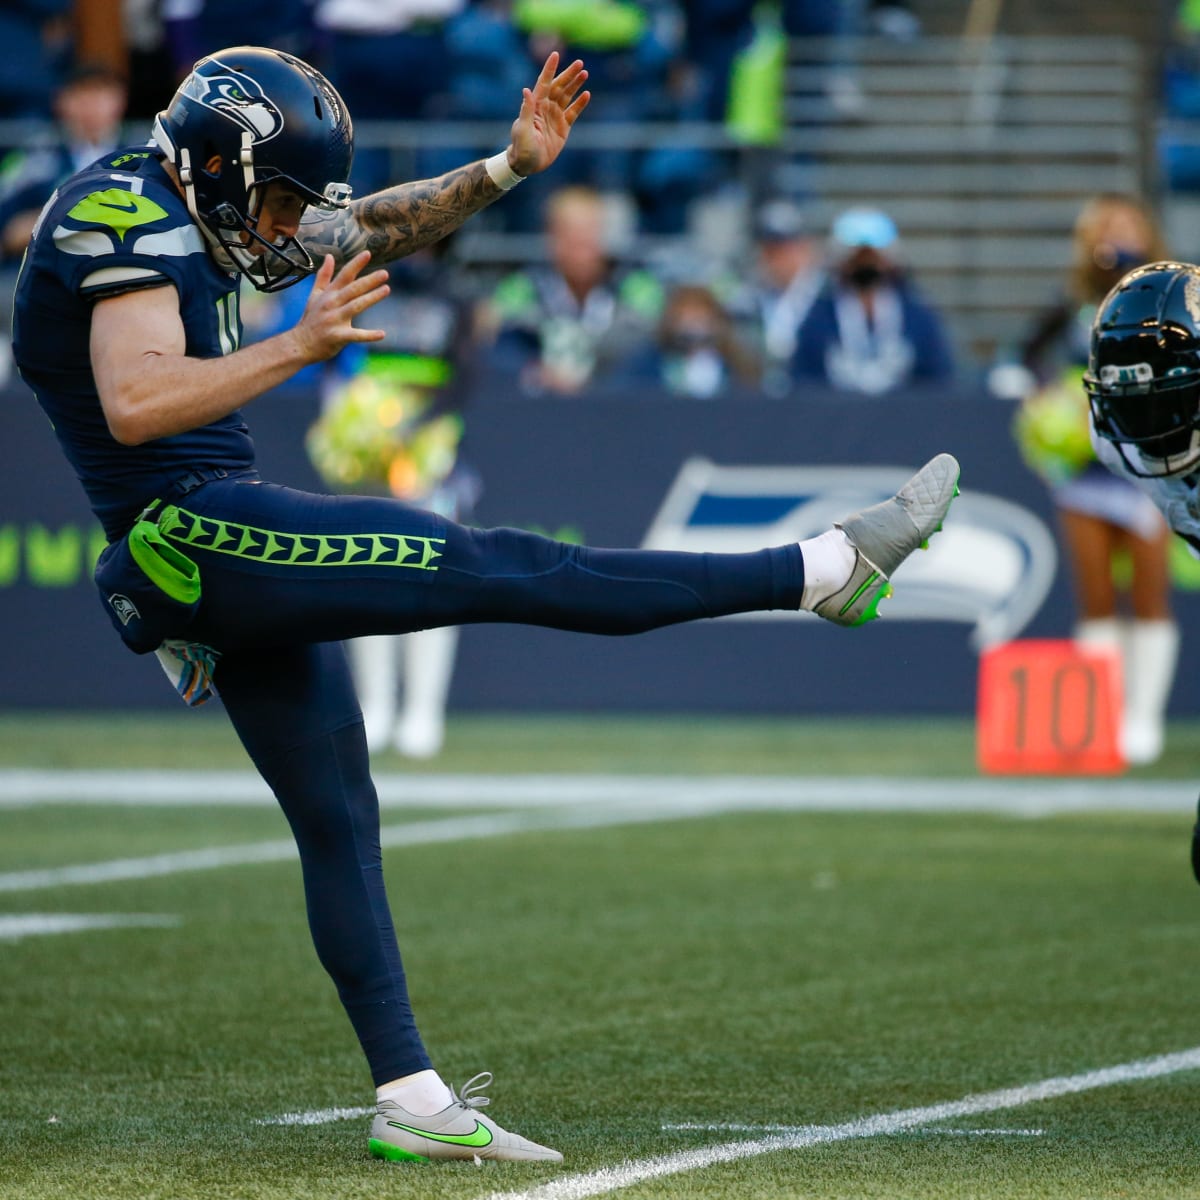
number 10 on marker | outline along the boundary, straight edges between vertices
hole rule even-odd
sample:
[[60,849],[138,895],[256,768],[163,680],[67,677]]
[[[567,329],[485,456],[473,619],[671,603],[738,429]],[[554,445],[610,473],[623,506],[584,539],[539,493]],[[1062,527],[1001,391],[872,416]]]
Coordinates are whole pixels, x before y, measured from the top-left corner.
[[1009,642],[986,651],[981,658],[977,710],[977,749],[979,768],[986,773],[1105,774],[1120,772],[1125,766],[1119,747],[1120,698],[1121,694],[1120,661],[1115,649],[1082,646],[1070,640],[1029,640]]

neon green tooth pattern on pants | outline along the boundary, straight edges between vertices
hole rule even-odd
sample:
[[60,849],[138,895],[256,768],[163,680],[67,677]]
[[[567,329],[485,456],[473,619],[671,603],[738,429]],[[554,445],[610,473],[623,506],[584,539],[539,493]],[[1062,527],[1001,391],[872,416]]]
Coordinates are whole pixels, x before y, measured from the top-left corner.
[[163,508],[158,524],[160,531],[175,542],[252,561],[290,566],[332,567],[347,566],[384,566],[435,571],[446,539],[391,533],[317,534],[279,532],[219,519],[204,517],[174,505]]

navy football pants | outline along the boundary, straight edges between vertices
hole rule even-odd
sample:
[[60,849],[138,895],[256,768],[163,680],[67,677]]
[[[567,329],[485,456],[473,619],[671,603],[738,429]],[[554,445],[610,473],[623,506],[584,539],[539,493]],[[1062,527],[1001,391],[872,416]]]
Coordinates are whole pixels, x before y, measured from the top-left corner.
[[371,780],[361,715],[340,639],[366,634],[402,633],[428,627],[483,622],[514,622],[601,634],[631,634],[674,623],[744,611],[799,608],[804,566],[798,545],[738,555],[694,554],[581,548],[512,529],[474,530],[389,499],[313,495],[247,479],[207,483],[186,495],[160,518],[160,529],[200,566],[203,602],[186,636],[221,651],[214,681],[239,737],[275,794],[294,833],[301,859],[310,927],[320,960],[334,981],[378,1084],[430,1066],[413,1017],[383,882],[377,797]]

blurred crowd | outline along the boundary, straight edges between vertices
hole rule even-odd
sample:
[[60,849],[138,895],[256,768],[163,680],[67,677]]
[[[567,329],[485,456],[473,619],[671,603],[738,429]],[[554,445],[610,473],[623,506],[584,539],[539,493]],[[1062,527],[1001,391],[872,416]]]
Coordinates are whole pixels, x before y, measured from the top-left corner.
[[[319,0],[307,4],[266,0],[249,8],[226,0],[125,0],[121,48],[126,69],[76,53],[70,35],[71,0],[17,0],[0,11],[6,67],[0,74],[0,120],[38,119],[35,135],[13,137],[0,167],[0,262],[14,271],[42,204],[57,182],[146,125],[194,60],[236,38],[292,50],[321,66],[342,92],[360,130],[380,121],[496,123],[510,118],[522,88],[550,49],[586,58],[594,97],[587,124],[640,120],[721,122],[735,109],[744,121],[762,84],[751,65],[765,39],[821,37],[830,45],[865,32],[898,38],[918,37],[920,27],[902,0],[781,0],[773,7],[742,0]],[[543,235],[544,256],[515,272],[455,276],[473,313],[467,346],[484,367],[510,373],[526,391],[566,395],[588,388],[643,383],[699,399],[756,390],[785,395],[798,381],[820,381],[852,392],[879,394],[916,381],[947,379],[955,370],[947,330],[906,269],[899,232],[887,213],[866,208],[844,212],[829,230],[814,227],[796,196],[753,195],[750,259],[687,254],[659,264],[631,266],[613,252],[621,233],[682,233],[690,201],[723,183],[720,152],[670,143],[641,149],[618,145],[574,149],[557,171],[529,182],[486,215],[504,229]],[[354,165],[358,195],[393,181],[389,154],[367,137]],[[440,173],[472,155],[436,143],[416,151],[417,175]],[[853,89],[834,54],[825,96],[831,113],[853,110]],[[270,331],[299,300],[247,303],[251,332]]]
[[[820,38],[818,92],[793,120],[852,121],[864,111],[852,64],[858,36],[916,40],[923,31],[909,0],[263,0],[249,7],[232,0],[106,0],[119,22],[99,56],[79,46],[80,13],[107,7],[73,0],[7,0],[0,10],[0,270],[14,273],[41,205],[60,179],[144,129],[194,60],[232,41],[261,42],[294,52],[318,65],[344,94],[361,134],[353,181],[358,195],[400,178],[436,174],[489,150],[548,50],[586,59],[594,98],[586,120],[589,134],[615,122],[695,122],[746,134],[776,122],[784,61],[805,63],[804,38]],[[602,136],[574,147],[552,173],[531,180],[471,224],[474,231],[525,234],[536,252],[457,274],[461,301],[473,311],[467,345],[485,367],[511,374],[525,391],[558,394],[641,383],[700,399],[736,393],[782,395],[815,382],[851,394],[877,395],[914,385],[938,384],[981,366],[960,360],[944,316],[920,289],[893,216],[879,208],[852,208],[815,224],[812,197],[782,192],[769,172],[737,180],[720,142],[666,138],[636,146]],[[1163,73],[1163,111],[1169,116],[1200,116],[1200,0],[1178,0]],[[491,140],[476,146],[418,137],[399,177],[382,122],[486,130]],[[1168,184],[1200,191],[1200,154],[1182,137],[1163,136],[1162,159]],[[691,209],[724,189],[737,193],[737,205],[714,213],[737,213],[737,234],[711,245]],[[278,312],[251,302],[250,325],[276,328]],[[636,240],[672,249],[635,258],[625,251]]]

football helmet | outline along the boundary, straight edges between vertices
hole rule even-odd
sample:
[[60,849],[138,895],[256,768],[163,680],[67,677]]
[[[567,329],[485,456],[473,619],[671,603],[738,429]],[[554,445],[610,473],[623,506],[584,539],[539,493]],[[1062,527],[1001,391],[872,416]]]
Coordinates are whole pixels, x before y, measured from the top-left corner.
[[218,51],[198,61],[154,124],[154,140],[178,172],[188,207],[222,267],[240,272],[261,291],[276,292],[314,271],[314,261],[294,236],[271,243],[257,233],[256,224],[266,184],[283,180],[309,204],[327,208],[346,207],[351,193],[347,183],[353,155],[353,127],[343,100],[325,77],[302,60],[269,48],[244,46]]
[[1089,361],[1083,382],[1089,398],[1094,432],[1116,446],[1127,468],[1137,476],[1156,478],[1192,472],[1200,462],[1200,267],[1177,262],[1155,262],[1136,268],[1119,282],[1100,305],[1092,325]]

